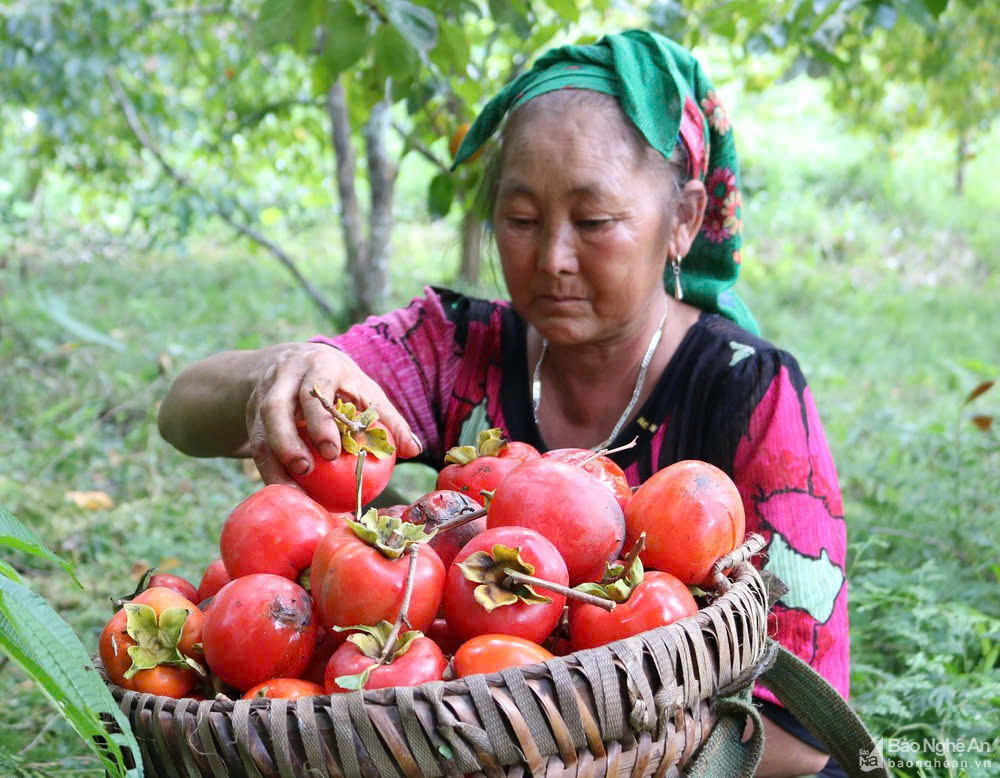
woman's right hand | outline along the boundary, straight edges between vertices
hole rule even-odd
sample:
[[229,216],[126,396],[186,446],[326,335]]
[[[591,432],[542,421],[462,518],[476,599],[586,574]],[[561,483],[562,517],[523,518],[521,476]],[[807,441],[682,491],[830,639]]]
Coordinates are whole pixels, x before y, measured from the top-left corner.
[[372,404],[395,440],[398,456],[406,458],[418,455],[422,449],[406,422],[389,401],[382,389],[344,352],[325,344],[299,343],[280,346],[268,350],[268,360],[263,363],[246,405],[245,413],[248,449],[265,483],[295,484],[290,474],[303,475],[313,468],[313,458],[298,433],[296,413],[299,408],[309,437],[324,458],[331,460],[339,456],[341,447],[340,434],[332,416],[311,393],[314,387],[327,401],[334,402],[337,396],[352,402],[361,410]]

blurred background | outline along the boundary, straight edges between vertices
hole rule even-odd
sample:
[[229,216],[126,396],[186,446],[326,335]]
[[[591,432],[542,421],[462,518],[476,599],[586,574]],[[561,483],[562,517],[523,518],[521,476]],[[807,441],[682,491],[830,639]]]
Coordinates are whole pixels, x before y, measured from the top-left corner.
[[[91,652],[110,612],[108,598],[132,591],[137,573],[151,565],[196,581],[215,554],[222,519],[259,481],[243,461],[186,459],[160,439],[154,422],[158,404],[179,369],[211,353],[340,331],[358,318],[404,304],[428,283],[493,297],[504,294],[493,254],[473,240],[473,203],[482,163],[448,173],[452,150],[482,103],[547,47],[633,26],[656,29],[692,47],[715,82],[734,127],[742,162],[743,273],[738,285],[769,339],[797,356],[812,387],[839,470],[848,521],[853,664],[852,701],[876,735],[913,740],[975,738],[994,745],[992,766],[901,768],[899,776],[997,775],[1000,722],[1000,455],[999,424],[1000,322],[1000,3],[968,0],[698,0],[633,4],[608,0],[233,0],[216,3],[157,0],[9,0],[0,5],[0,502],[73,563],[84,589],[35,559],[10,560],[70,623]],[[0,659],[0,775],[100,775],[98,763],[19,670]],[[401,467],[399,487],[414,497],[429,487],[430,470]]]

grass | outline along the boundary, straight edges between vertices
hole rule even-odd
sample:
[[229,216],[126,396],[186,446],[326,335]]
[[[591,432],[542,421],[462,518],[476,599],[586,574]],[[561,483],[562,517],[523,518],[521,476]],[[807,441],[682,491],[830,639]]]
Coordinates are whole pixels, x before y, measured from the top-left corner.
[[[950,140],[924,132],[888,149],[875,138],[850,135],[804,85],[793,83],[761,96],[726,95],[738,134],[744,170],[746,249],[741,290],[770,338],[796,355],[810,381],[841,476],[848,520],[853,660],[852,698],[877,734],[900,738],[993,738],[1000,729],[1000,569],[995,565],[1000,536],[994,503],[1000,472],[997,426],[982,433],[969,416],[1000,413],[1000,388],[963,407],[966,396],[979,382],[1000,377],[1000,332],[994,323],[1000,295],[1000,187],[991,172],[1000,169],[999,132],[970,167],[965,197],[951,194]],[[197,581],[215,550],[222,519],[256,485],[239,461],[187,459],[158,438],[154,415],[169,381],[184,365],[221,349],[303,339],[331,328],[270,258],[214,235],[150,252],[104,242],[84,243],[52,202],[50,219],[13,242],[0,278],[0,501],[74,562],[85,589],[30,560],[16,559],[35,588],[56,606],[91,650],[109,613],[107,597],[132,590],[137,569],[150,564]],[[97,775],[95,764],[30,684],[10,666],[0,669],[0,753],[16,754],[17,768],[47,775]],[[459,245],[451,223],[425,224],[419,202],[407,202],[404,211],[414,219],[397,227],[393,303],[405,302],[427,283],[453,283]],[[307,272],[340,300],[338,232],[332,227],[288,239]],[[87,511],[66,500],[67,492],[103,490],[115,501],[112,509]],[[402,172],[406,192],[421,193],[424,168],[408,161]],[[416,494],[426,485],[427,472],[410,469],[402,486]],[[905,768],[901,775],[961,775],[960,770]]]

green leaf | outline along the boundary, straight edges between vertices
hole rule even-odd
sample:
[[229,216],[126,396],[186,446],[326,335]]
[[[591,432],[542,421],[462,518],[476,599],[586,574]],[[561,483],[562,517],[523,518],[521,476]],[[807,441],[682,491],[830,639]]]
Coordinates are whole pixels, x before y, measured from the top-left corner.
[[19,521],[5,507],[0,507],[0,546],[6,546],[58,564],[70,575],[75,583],[82,589],[82,585],[76,576],[72,565],[47,548],[30,529]]
[[463,72],[471,57],[468,37],[462,26],[454,23],[444,22],[440,26],[438,43],[432,55],[432,60],[440,67],[446,71],[451,70]]
[[547,0],[547,5],[564,19],[569,22],[574,22],[579,19],[580,11],[578,6],[576,0]]
[[332,4],[326,21],[327,39],[322,57],[322,61],[331,80],[354,65],[365,55],[371,42],[367,20],[357,13],[352,3],[343,0]]
[[300,28],[311,23],[312,0],[264,0],[251,34],[251,45],[258,49],[270,47],[278,43],[286,42],[297,36]]
[[33,296],[35,304],[42,313],[55,323],[59,325],[79,340],[108,347],[120,352],[124,350],[124,345],[72,316],[68,311],[66,302],[61,298],[53,294],[41,294],[34,291]]
[[923,0],[924,5],[926,8],[935,18],[940,16],[944,11],[947,8],[949,0]]
[[932,35],[936,29],[936,17],[929,12],[925,0],[894,0],[894,4],[897,8],[900,11],[914,22],[922,27],[927,35]]
[[420,66],[420,58],[416,50],[411,46],[397,29],[390,25],[381,25],[374,36],[375,80],[379,83],[384,83],[385,78],[391,77],[396,81],[409,79]]
[[386,0],[385,5],[386,11],[389,21],[399,32],[409,45],[418,51],[422,56],[434,46],[437,40],[437,24],[434,14],[428,9],[403,0]]
[[[127,721],[94,667],[83,645],[62,618],[39,596],[15,581],[0,577],[0,649],[33,680],[53,705],[100,759],[110,774],[124,778],[138,778],[143,775],[140,750]],[[113,718],[121,732],[110,734],[101,721],[101,714]],[[127,770],[123,747],[130,751],[137,767]]]
[[358,690],[363,689],[369,678],[371,673],[378,665],[373,662],[360,673],[353,675],[339,676],[335,678],[335,683],[342,688],[350,690]]
[[0,574],[14,581],[26,586],[27,584],[15,568],[7,562],[0,560]]
[[435,219],[445,217],[450,210],[453,202],[455,187],[453,176],[448,172],[441,172],[432,179],[429,186],[427,207],[430,214]]

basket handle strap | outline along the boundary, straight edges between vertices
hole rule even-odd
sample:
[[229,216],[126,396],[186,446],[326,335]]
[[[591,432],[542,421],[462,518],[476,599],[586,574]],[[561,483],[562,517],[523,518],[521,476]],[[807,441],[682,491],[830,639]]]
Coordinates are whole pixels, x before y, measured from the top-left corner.
[[809,665],[779,644],[774,665],[761,676],[760,680],[797,719],[824,744],[828,753],[832,755],[851,778],[889,778],[880,750],[858,715],[833,687]]
[[[760,714],[751,701],[752,688],[751,684],[736,695],[718,698],[713,704],[713,708],[718,717],[715,726],[683,773],[688,778],[753,778],[762,755],[764,743],[763,728]],[[753,723],[753,733],[747,742],[741,742],[748,717]]]

